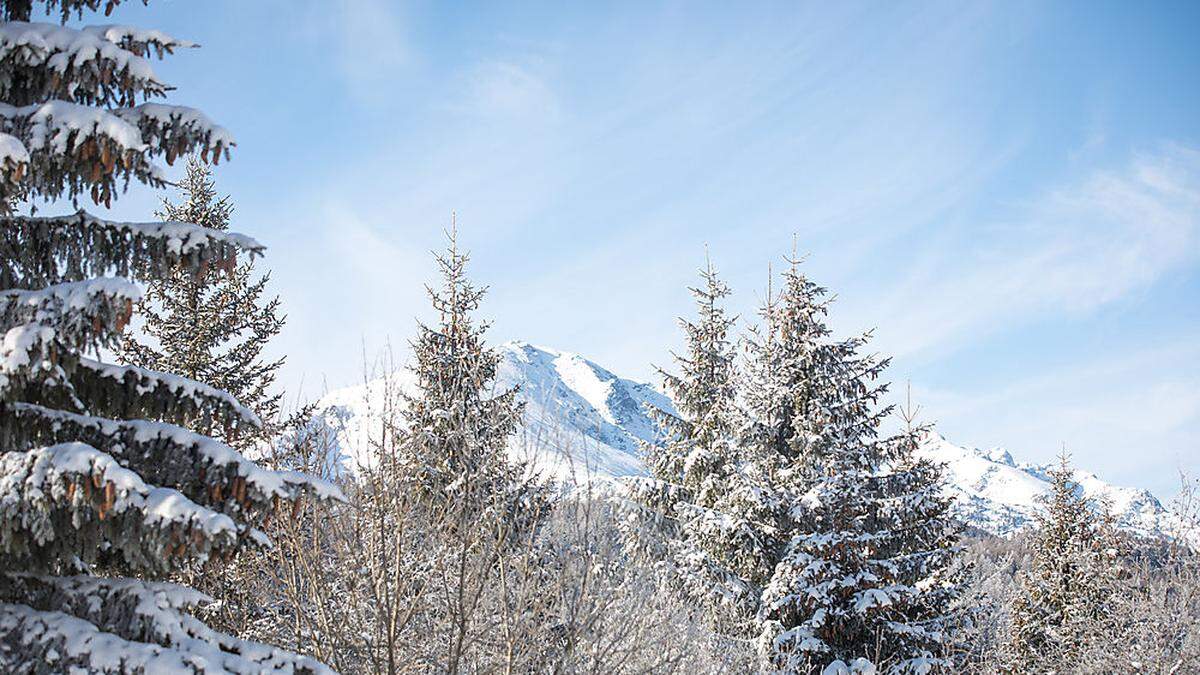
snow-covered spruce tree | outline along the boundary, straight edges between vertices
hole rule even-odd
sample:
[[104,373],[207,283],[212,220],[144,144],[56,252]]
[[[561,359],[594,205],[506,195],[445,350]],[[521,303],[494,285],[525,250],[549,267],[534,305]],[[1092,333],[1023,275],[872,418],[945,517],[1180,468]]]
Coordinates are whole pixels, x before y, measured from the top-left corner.
[[[248,259],[229,270],[208,269],[196,274],[179,269],[164,279],[149,282],[139,313],[144,320],[143,331],[150,341],[129,331],[121,342],[117,355],[127,363],[155,370],[176,373],[230,393],[269,424],[277,419],[281,394],[271,391],[282,359],[267,361],[261,355],[268,341],[283,328],[278,297],[264,299],[269,273],[256,279],[253,260]],[[154,215],[166,221],[192,223],[214,230],[227,231],[233,207],[228,196],[218,198],[209,166],[193,154],[187,160],[186,174],[179,184],[179,203],[163,199],[163,208]],[[253,438],[247,438],[234,445],[255,443]]]
[[629,480],[630,496],[635,505],[628,517],[636,546],[665,566],[666,578],[702,607],[720,633],[737,637],[750,637],[760,592],[773,566],[774,515],[757,466],[742,459],[734,432],[740,425],[736,398],[735,349],[727,335],[735,320],[724,313],[723,301],[731,292],[709,263],[701,271],[703,286],[691,289],[700,316],[694,321],[680,320],[687,346],[686,354],[675,356],[679,375],[660,370],[665,387],[675,403],[680,417],[652,410],[665,434],[665,443],[644,445],[644,455],[649,477]]
[[783,544],[797,526],[797,517],[803,512],[793,508],[814,484],[818,474],[817,463],[828,454],[838,429],[819,414],[832,404],[821,397],[829,393],[828,373],[839,368],[836,346],[827,339],[830,332],[824,322],[828,302],[825,298],[827,291],[798,272],[798,261],[793,261],[789,271],[784,273],[785,288],[777,295],[772,291],[773,279],[768,280],[767,297],[759,311],[761,324],[751,327],[743,343],[743,362],[740,387],[744,413],[738,437],[744,452],[766,470],[776,506],[779,541]]
[[756,454],[769,459],[781,473],[775,477],[781,486],[802,494],[807,490],[816,471],[815,464],[829,452],[839,428],[827,423],[820,413],[831,404],[821,397],[831,392],[828,386],[829,373],[839,368],[835,346],[827,339],[830,332],[824,321],[827,310],[826,290],[799,273],[795,259],[784,274],[784,288],[777,297],[773,295],[769,283],[767,298],[759,312],[763,324],[752,328],[744,341],[743,398],[747,413],[740,433],[741,441]]
[[[181,377],[135,367],[117,367],[83,356],[86,350],[115,347],[141,291],[125,278],[158,280],[178,269],[233,268],[239,248],[254,255],[262,248],[250,238],[180,223],[117,223],[80,213],[62,217],[0,216],[0,550],[0,670],[5,672],[196,673],[327,672],[315,661],[217,633],[186,612],[204,597],[184,587],[127,577],[169,573],[189,561],[217,561],[265,538],[257,528],[288,502],[339,496],[333,487],[301,475],[266,471],[206,434],[219,429],[227,439],[258,429],[258,416],[224,392]],[[118,26],[77,29],[12,20],[0,25],[0,130],[3,203],[11,208],[15,197],[49,199],[90,195],[95,202],[110,203],[123,179],[161,185],[163,173],[153,159],[194,151],[214,160],[232,145],[231,136],[196,110],[134,101],[166,91],[142,55],[186,45],[161,33]],[[30,2],[0,2],[5,19],[29,19]],[[67,16],[101,2],[60,0],[47,5]]]
[[[410,548],[425,551],[424,559],[407,563],[413,577],[428,580],[414,596],[411,626],[426,635],[412,644],[405,658],[438,671],[458,672],[470,663],[478,667],[487,662],[487,647],[475,643],[490,629],[502,560],[518,545],[528,542],[545,513],[548,495],[524,464],[510,461],[507,448],[524,412],[515,388],[497,391],[494,384],[501,355],[483,342],[488,324],[474,317],[487,290],[476,286],[465,276],[469,256],[458,249],[456,231],[451,227],[448,249],[435,257],[443,280],[440,287],[427,290],[438,320],[432,325],[420,324],[412,348],[416,390],[404,396],[395,486],[410,495],[398,506],[405,515]],[[377,502],[395,514],[394,503],[383,499]],[[379,462],[385,476],[390,472],[386,455]]]
[[1105,634],[1115,618],[1117,546],[1111,525],[1095,514],[1074,479],[1068,456],[1062,454],[1058,467],[1050,471],[1052,486],[1045,512],[1039,518],[1031,568],[1020,576],[1020,592],[1012,605],[1011,660],[1011,672],[1043,672],[1069,670],[1077,665],[1077,658],[1088,641]]
[[[153,370],[174,373],[227,392],[265,421],[263,433],[222,440],[244,451],[270,441],[278,432],[280,394],[271,391],[281,360],[267,361],[261,357],[267,342],[282,329],[278,298],[263,299],[270,273],[255,278],[254,260],[248,259],[229,270],[211,268],[195,273],[180,268],[164,279],[149,282],[138,310],[144,322],[139,333],[128,329],[116,352],[123,362]],[[255,556],[242,556],[217,571],[193,566],[176,579],[213,597],[215,602],[205,606],[202,616],[211,626],[245,637],[262,610],[260,599],[254,596],[254,577],[260,574]],[[194,155],[189,155],[177,204],[164,198],[162,209],[154,215],[166,221],[192,223],[212,230],[227,231],[233,207],[228,197],[218,197],[209,166]]]
[[918,456],[919,446],[931,431],[929,426],[916,424],[917,412],[910,401],[900,412],[904,425],[903,431],[883,441],[885,468],[874,478],[883,494],[879,510],[873,514],[878,524],[889,536],[882,538],[874,553],[875,562],[885,571],[880,576],[890,583],[882,603],[872,608],[876,619],[887,623],[887,629],[880,631],[878,653],[888,659],[884,664],[899,672],[927,672],[954,668],[953,656],[961,647],[965,616],[957,601],[965,594],[967,566],[963,558],[963,524],[951,514],[954,499],[946,492],[943,466]]
[[433,326],[419,324],[417,337],[412,343],[414,360],[411,369],[416,378],[416,392],[406,396],[402,418],[406,432],[401,455],[401,471],[417,490],[435,502],[446,500],[482,504],[524,482],[519,467],[507,461],[507,442],[520,423],[523,410],[515,388],[498,392],[492,391],[500,355],[483,342],[488,325],[472,318],[487,290],[473,285],[465,274],[469,256],[457,249],[456,232],[450,231],[448,251],[435,257],[442,277],[442,287],[426,289],[439,321]]
[[861,354],[869,336],[833,342],[824,320],[827,310],[826,290],[807,280],[793,260],[780,297],[763,310],[776,337],[751,340],[747,402],[752,421],[745,435],[758,454],[775,454],[777,495],[786,500],[781,528],[786,544],[762,597],[760,646],[772,667],[782,672],[868,672],[878,668],[899,672],[924,672],[946,664],[946,606],[941,602],[959,592],[952,574],[956,532],[940,492],[940,471],[912,457],[921,430],[911,429],[896,438],[879,439],[880,424],[893,409],[876,404],[887,387],[877,382],[888,361]]

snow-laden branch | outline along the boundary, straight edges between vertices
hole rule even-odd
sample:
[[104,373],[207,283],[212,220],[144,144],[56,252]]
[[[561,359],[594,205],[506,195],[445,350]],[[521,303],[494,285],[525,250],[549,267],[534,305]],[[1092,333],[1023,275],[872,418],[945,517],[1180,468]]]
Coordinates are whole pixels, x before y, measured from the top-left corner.
[[212,162],[217,163],[223,157],[228,158],[229,149],[236,144],[233,135],[226,129],[213,122],[206,114],[195,108],[157,103],[144,103],[134,107],[115,110],[115,114],[139,129],[142,139],[151,147],[165,155],[169,165],[180,154],[192,146],[198,146],[202,159],[208,161],[211,152]]
[[330,673],[328,669],[311,659],[268,646],[235,638],[212,630],[185,612],[209,599],[201,593],[176,584],[148,582],[132,579],[110,579],[85,576],[57,577],[23,574],[0,575],[0,601],[23,603],[37,610],[56,610],[99,627],[104,631],[125,640],[162,646],[185,651],[233,672],[255,672]]
[[62,403],[79,410],[83,410],[83,404],[73,396],[67,374],[58,362],[55,328],[33,324],[24,324],[8,330],[0,340],[0,400],[19,400],[27,389],[39,383]]
[[121,466],[113,457],[83,443],[66,443],[24,452],[10,452],[0,457],[0,558],[29,565],[78,556],[86,563],[92,563],[102,555],[115,555],[134,568],[155,572],[173,571],[189,558],[204,561],[214,555],[226,556],[237,550],[243,530],[228,516],[199,505],[173,489],[148,485],[137,473]]
[[[184,377],[133,366],[118,366],[79,356],[76,369],[71,373],[72,381],[79,395],[86,400],[99,401],[107,410],[95,409],[93,413],[120,418],[130,418],[139,415],[194,422],[223,428],[231,436],[248,425],[252,430],[260,429],[263,423],[253,411],[239,403],[233,396],[219,389]],[[100,399],[92,395],[102,389],[111,390],[115,385],[123,388],[123,395]]]
[[[0,645],[19,645],[20,649],[0,649],[0,667],[16,672],[33,658],[54,671],[106,674],[143,673],[188,673],[208,675],[248,675],[274,671],[310,675],[324,675],[333,671],[311,659],[295,655],[290,662],[278,657],[269,662],[259,661],[226,650],[199,637],[183,640],[171,647],[125,639],[100,629],[96,624],[56,610],[38,610],[20,604],[0,604]],[[230,642],[243,642],[226,637]]]
[[50,286],[37,290],[15,289],[0,291],[0,331],[7,331],[20,325],[33,323],[43,326],[55,326],[75,341],[74,348],[80,348],[87,344],[108,341],[121,333],[129,319],[134,304],[140,301],[142,294],[138,286],[122,278],[100,278],[77,282],[69,282]]
[[12,216],[0,218],[0,289],[19,287],[27,288],[68,281],[79,281],[108,274],[140,280],[161,278],[181,267],[200,273],[212,267],[233,268],[239,250],[259,255],[265,248],[252,238],[244,235],[175,222],[120,222],[104,220],[81,211],[69,216],[43,217]]
[[[116,366],[80,356],[59,340],[61,330],[33,323],[18,326],[6,332],[0,344],[0,400],[23,401],[50,405],[113,418],[126,419],[144,416],[223,430],[227,438],[260,429],[263,423],[255,413],[226,392],[187,378],[133,366]],[[40,388],[32,385],[43,382]]]
[[178,155],[194,151],[215,162],[228,155],[234,141],[232,135],[199,111],[189,107],[147,103],[132,107],[109,109],[62,100],[38,100],[25,105],[0,104],[0,131],[17,138],[29,156],[31,168],[24,181],[38,194],[49,199],[89,193],[94,202],[108,204],[118,192],[118,180],[128,183],[131,178],[159,188],[167,183],[165,173],[151,158],[162,156],[171,164]]
[[0,434],[20,448],[78,440],[109,453],[123,465],[137,471],[144,479],[156,484],[171,484],[193,500],[235,516],[251,524],[260,523],[274,511],[277,499],[293,502],[306,497],[321,500],[346,501],[338,487],[323,480],[295,472],[264,469],[229,446],[210,438],[170,424],[140,420],[118,421],[54,410],[26,403],[1,404]]
[[145,56],[155,52],[159,57],[176,49],[195,46],[158,31],[145,31],[126,26],[98,26],[79,29],[51,23],[8,22],[0,25],[0,75],[0,95],[5,101],[25,104],[48,98],[59,98],[89,105],[130,105],[138,95],[145,97],[164,95],[168,87],[157,76]]

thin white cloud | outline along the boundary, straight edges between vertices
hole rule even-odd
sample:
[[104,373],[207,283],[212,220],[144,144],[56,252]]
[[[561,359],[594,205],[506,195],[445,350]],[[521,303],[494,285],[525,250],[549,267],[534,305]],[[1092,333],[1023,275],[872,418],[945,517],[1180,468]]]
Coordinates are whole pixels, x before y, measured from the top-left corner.
[[396,76],[414,62],[403,9],[404,4],[387,0],[339,0],[333,3],[321,2],[310,3],[301,15],[305,17],[303,29],[309,39],[324,51],[328,51],[350,94],[356,98],[368,101],[378,101],[388,99]]
[[414,331],[416,315],[427,308],[423,284],[436,274],[428,249],[443,243],[433,233],[419,243],[398,238],[387,232],[388,221],[332,199],[313,206],[320,219],[314,229],[297,233],[297,241],[283,241],[271,259],[275,277],[281,287],[305,288],[306,292],[285,294],[284,303],[289,320],[276,344],[289,359],[284,368],[285,385],[295,388],[303,378],[306,396],[317,395],[326,376],[334,386],[341,386],[361,376],[364,360],[371,361],[386,343],[403,346]]
[[551,122],[558,117],[560,110],[559,99],[547,82],[530,68],[510,62],[500,61],[487,61],[475,67],[465,79],[465,96],[451,106],[458,112],[484,118],[510,118],[523,119],[539,123]]
[[1074,455],[1077,463],[1114,482],[1152,487],[1164,497],[1176,489],[1175,473],[1179,468],[1195,473],[1200,467],[1195,451],[1200,420],[1200,347],[1191,340],[1123,353],[1105,354],[1105,358],[1018,377],[995,390],[983,392],[967,381],[948,388],[914,387],[914,396],[950,437],[964,443],[1007,446],[1020,458],[1032,461],[1050,461],[1063,443]]
[[1174,145],[1152,154],[1138,155],[1125,170],[1096,172],[1071,186],[1051,191],[1025,209],[1023,222],[971,229],[964,238],[948,237],[915,265],[910,275],[896,286],[884,307],[894,308],[892,314],[879,317],[880,334],[889,350],[899,355],[944,352],[965,340],[994,332],[1050,312],[1086,312],[1150,286],[1165,275],[1194,263],[1200,256],[1200,150]]

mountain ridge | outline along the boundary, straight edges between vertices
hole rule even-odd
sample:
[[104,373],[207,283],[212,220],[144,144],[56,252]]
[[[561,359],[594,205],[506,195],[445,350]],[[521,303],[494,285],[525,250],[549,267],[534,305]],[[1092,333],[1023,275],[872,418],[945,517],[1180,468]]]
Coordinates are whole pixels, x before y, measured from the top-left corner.
[[[620,477],[645,473],[639,455],[640,444],[657,440],[658,432],[646,406],[674,413],[670,399],[651,385],[627,379],[578,354],[512,340],[497,348],[501,355],[494,386],[497,392],[519,386],[519,397],[525,403],[524,426],[510,444],[509,455],[529,462],[547,479],[564,483],[616,482]],[[956,512],[969,526],[990,534],[1009,536],[1032,525],[1041,509],[1039,497],[1049,492],[1049,466],[1017,461],[1006,448],[983,449],[955,444],[933,431],[922,442],[918,453],[946,466],[948,489],[956,498]],[[393,395],[414,385],[413,375],[402,369],[382,378],[330,392],[317,403],[321,421],[332,428],[348,471],[366,461],[371,427],[389,405],[397,405]],[[1141,536],[1153,537],[1167,535],[1175,523],[1173,514],[1148,490],[1114,485],[1081,468],[1074,471],[1080,491],[1095,502],[1106,502],[1119,528]]]

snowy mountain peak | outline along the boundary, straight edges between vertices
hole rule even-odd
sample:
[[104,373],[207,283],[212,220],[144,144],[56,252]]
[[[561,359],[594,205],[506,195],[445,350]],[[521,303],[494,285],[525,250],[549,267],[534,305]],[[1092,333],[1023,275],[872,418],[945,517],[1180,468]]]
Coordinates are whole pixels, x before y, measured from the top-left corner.
[[[557,477],[579,479],[594,475],[606,478],[642,472],[638,456],[640,443],[655,441],[657,430],[646,406],[672,411],[670,400],[648,385],[625,379],[577,354],[513,340],[499,347],[502,357],[496,381],[502,386],[519,386],[526,405],[525,433],[519,440],[521,451],[537,455],[537,460],[547,472]],[[537,445],[554,445],[562,452],[549,452]]]
[[1003,448],[997,447],[986,452],[986,457],[991,461],[1009,466],[1015,466],[1015,462],[1011,454]]
[[[658,431],[648,409],[675,410],[670,400],[652,386],[623,378],[579,354],[514,340],[500,346],[496,390],[517,386],[525,406],[523,431],[510,443],[510,455],[531,461],[549,479],[566,482],[608,481],[644,472],[640,457],[640,445],[657,439]],[[1041,508],[1040,499],[1050,491],[1049,466],[1018,462],[1006,448],[982,449],[957,445],[934,431],[923,441],[920,453],[946,466],[949,490],[956,496],[959,515],[976,529],[1007,536],[1033,524]],[[387,386],[377,381],[329,393],[320,403],[325,423],[335,428],[348,469],[364,458],[369,431],[378,423]],[[1091,499],[1106,502],[1122,528],[1150,537],[1169,531],[1174,516],[1147,490],[1110,485],[1088,471],[1078,470],[1074,474],[1082,492]],[[402,370],[391,379],[398,388],[412,387],[412,374]]]
[[[655,441],[658,432],[647,407],[674,411],[669,399],[647,384],[624,379],[578,354],[513,340],[498,347],[501,357],[494,386],[497,391],[519,386],[519,396],[525,405],[523,430],[510,442],[510,454],[517,458],[533,460],[540,472],[553,480],[585,482],[597,478],[604,480],[641,473],[640,444]],[[330,392],[318,402],[322,422],[335,430],[347,470],[366,462],[369,431],[378,426],[388,392],[413,387],[413,375],[404,368],[386,378]]]
[[516,361],[514,372],[533,372],[552,368],[556,377],[531,379],[527,377],[522,378],[522,385],[531,389],[547,382],[565,385],[563,391],[570,390],[579,396],[610,424],[617,424],[609,404],[609,399],[619,388],[619,378],[610,372],[578,355],[516,341],[502,345],[501,350],[507,360]]

